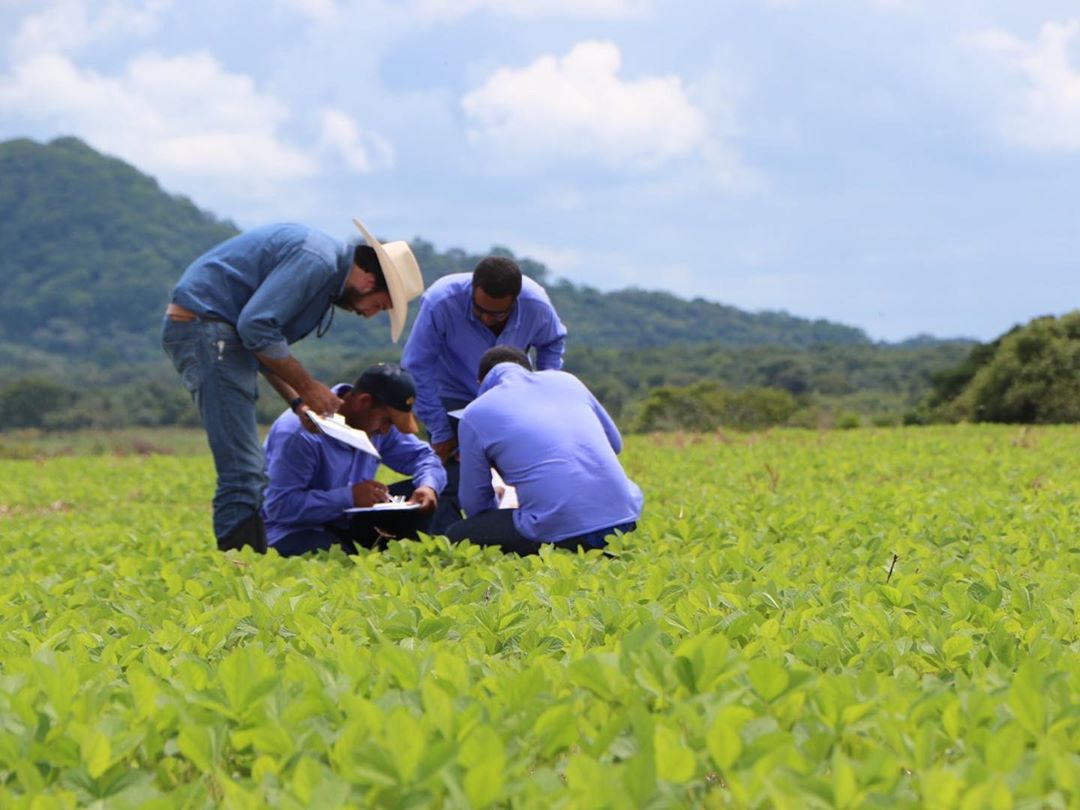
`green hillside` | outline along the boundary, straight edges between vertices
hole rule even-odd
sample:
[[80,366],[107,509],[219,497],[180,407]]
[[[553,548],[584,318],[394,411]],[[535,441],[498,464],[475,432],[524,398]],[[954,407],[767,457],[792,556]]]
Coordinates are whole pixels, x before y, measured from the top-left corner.
[[186,199],[165,194],[155,181],[119,160],[100,155],[75,138],[62,138],[44,146],[28,140],[8,141],[0,149],[0,341],[39,352],[56,352],[101,364],[128,361],[145,355],[142,337],[153,330],[175,278],[193,254],[237,232],[235,227],[201,211]]
[[[60,425],[136,422],[151,425],[193,418],[158,344],[161,315],[171,288],[187,263],[208,247],[238,231],[234,225],[197,208],[189,199],[165,193],[155,180],[122,161],[102,155],[76,138],[61,138],[44,145],[24,138],[0,143],[0,410],[18,413],[43,399],[67,404],[45,423]],[[961,362],[967,346],[922,339],[902,353],[873,343],[858,328],[776,312],[751,313],[713,302],[636,289],[606,292],[551,277],[542,263],[516,256],[525,272],[545,285],[570,332],[567,365],[607,394],[614,413],[655,386],[711,379],[730,386],[771,385],[801,396],[856,396],[855,410],[876,412],[886,400],[894,413],[927,391],[929,372]],[[311,337],[295,346],[296,354],[322,378],[345,379],[371,359],[397,359],[401,348],[390,343],[385,317],[367,321],[342,315],[324,339]],[[447,273],[471,271],[481,257],[459,249],[442,250],[418,237],[411,242],[428,283]],[[355,238],[345,219],[340,238]],[[269,399],[263,416],[270,416],[279,404]],[[513,256],[509,249],[496,246],[490,252]]]
[[[165,194],[154,180],[119,160],[99,154],[76,138],[62,138],[45,145],[23,139],[0,143],[0,342],[31,351],[73,353],[102,365],[158,355],[153,340],[169,290],[187,263],[209,246],[237,232],[235,226],[197,209],[188,199]],[[668,294],[631,290],[606,294],[564,281],[552,285],[552,297],[570,328],[576,345],[600,347],[662,346],[679,342],[793,345],[869,342],[861,330],[822,321],[808,321],[780,313],[752,314],[701,299],[689,302]],[[451,272],[469,272],[481,257],[459,250],[440,251],[419,238],[413,242],[427,281]],[[367,324],[343,318],[326,339],[329,344],[368,349],[390,346],[382,318]],[[535,262],[521,260],[527,273],[548,283],[546,268]]]

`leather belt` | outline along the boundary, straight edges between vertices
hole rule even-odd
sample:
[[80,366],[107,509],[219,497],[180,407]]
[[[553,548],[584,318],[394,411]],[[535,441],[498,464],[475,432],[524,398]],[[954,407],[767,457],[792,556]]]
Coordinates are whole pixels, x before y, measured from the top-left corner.
[[190,322],[198,319],[199,315],[175,303],[169,303],[166,309],[165,314],[169,320],[177,322]]
[[170,321],[188,323],[197,320],[217,322],[226,322],[219,318],[198,314],[176,303],[169,303],[166,308],[165,315]]

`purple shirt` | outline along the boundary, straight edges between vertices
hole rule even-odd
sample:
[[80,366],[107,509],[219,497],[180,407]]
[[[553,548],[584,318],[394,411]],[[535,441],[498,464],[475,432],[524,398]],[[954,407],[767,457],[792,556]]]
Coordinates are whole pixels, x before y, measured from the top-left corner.
[[472,303],[472,274],[464,273],[445,276],[432,284],[422,296],[419,311],[403,352],[402,365],[413,377],[416,387],[415,412],[426,428],[433,442],[445,441],[453,435],[442,401],[446,399],[470,402],[476,397],[479,360],[484,352],[496,345],[508,345],[527,351],[536,347],[536,368],[541,369],[561,369],[564,351],[566,330],[552,306],[545,290],[529,277],[522,278],[523,286],[502,332],[497,336],[475,316]]
[[559,371],[531,372],[514,363],[499,363],[488,373],[476,399],[464,411],[458,430],[461,457],[459,499],[468,517],[497,507],[489,468],[496,468],[505,482],[515,487],[519,506],[513,513],[514,526],[524,536],[535,541],[553,542],[638,520],[644,499],[638,486],[626,476],[617,457],[623,440],[612,420],[588,389],[573,375]]
[[[287,409],[272,425],[265,443],[269,483],[262,508],[269,544],[273,545],[284,536],[301,530],[318,529],[327,524],[348,525],[344,510],[353,507],[352,484],[373,479],[380,462],[377,458],[324,435],[311,433],[302,426],[297,415]],[[446,474],[443,466],[428,444],[391,426],[386,435],[368,435],[382,457],[382,463],[396,472],[412,476],[416,487],[427,486],[439,494],[446,485]],[[340,397],[350,390],[350,385],[338,384],[333,389]]]

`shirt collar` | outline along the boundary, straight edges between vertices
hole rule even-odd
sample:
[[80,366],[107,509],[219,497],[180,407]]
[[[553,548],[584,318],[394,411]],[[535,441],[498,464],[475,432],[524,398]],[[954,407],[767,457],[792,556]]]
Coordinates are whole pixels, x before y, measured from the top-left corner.
[[533,373],[518,364],[513,362],[504,362],[498,364],[491,368],[485,377],[479,388],[477,396],[481,395],[487,391],[509,380],[516,379],[522,375],[527,375]]

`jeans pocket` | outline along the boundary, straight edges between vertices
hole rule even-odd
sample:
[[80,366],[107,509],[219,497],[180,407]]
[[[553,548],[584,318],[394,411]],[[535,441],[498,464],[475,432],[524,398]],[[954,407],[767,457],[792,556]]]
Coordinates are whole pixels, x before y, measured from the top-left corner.
[[161,330],[161,343],[168,353],[169,347],[198,340],[200,334],[196,322],[174,321],[166,317],[163,322]]
[[214,372],[229,386],[244,392],[247,397],[253,400],[258,399],[258,361],[254,354],[245,348],[236,330],[232,325],[221,322],[214,322],[206,334],[209,360],[213,365]]

